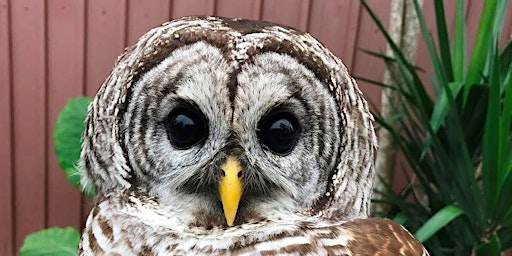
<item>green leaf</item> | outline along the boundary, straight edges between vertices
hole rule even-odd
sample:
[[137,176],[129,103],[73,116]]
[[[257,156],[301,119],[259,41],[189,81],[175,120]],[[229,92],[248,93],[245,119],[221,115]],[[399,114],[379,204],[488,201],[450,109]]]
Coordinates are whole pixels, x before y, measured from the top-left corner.
[[[512,62],[512,40],[509,40],[506,44],[502,50],[500,54],[500,63],[501,69],[500,73],[502,74],[506,74],[510,71]],[[504,75],[506,76],[502,77],[504,79],[508,76]],[[503,84],[506,84],[503,82],[502,80]]]
[[71,227],[63,228],[54,227],[46,229],[28,235],[25,240],[20,250],[21,256],[41,256],[45,255],[60,256],[72,256],[76,255],[80,236],[79,232],[75,229]]
[[[383,60],[397,72],[390,72],[395,83],[383,84],[373,83],[394,90],[397,94],[397,99],[391,103],[392,115],[384,120],[382,116],[376,116],[377,123],[391,133],[407,162],[407,170],[412,170],[412,178],[407,178],[408,183],[402,191],[407,191],[408,196],[398,192],[386,193],[382,201],[393,206],[387,216],[403,221],[405,215],[407,227],[417,231],[417,235],[435,255],[469,255],[485,242],[490,241],[494,233],[498,234],[502,250],[512,247],[512,206],[512,137],[512,67],[512,44],[510,40],[501,51],[497,51],[498,42],[507,8],[507,0],[485,0],[479,29],[475,37],[475,45],[471,53],[467,54],[466,1],[460,0],[456,1],[454,34],[451,38],[447,33],[453,24],[446,24],[443,1],[434,2],[436,15],[436,30],[428,31],[418,0],[413,1],[434,72],[427,83],[418,78],[419,70],[403,57],[402,48],[392,42],[382,23],[362,0],[362,4],[386,39],[393,53],[390,57],[380,53],[366,52]],[[426,92],[429,86],[434,89],[436,97],[431,100]],[[438,33],[438,41],[434,42],[430,33]],[[450,44],[451,52],[447,55]],[[443,209],[433,216],[438,209]],[[493,247],[492,243],[484,245]],[[429,223],[423,224],[427,218]],[[457,217],[463,212],[464,216]]]
[[402,212],[398,212],[400,213],[397,213],[393,219],[393,221],[394,221],[402,225],[407,222],[407,216]]
[[441,209],[428,220],[416,231],[415,236],[419,241],[423,243],[429,239],[438,231],[444,227],[450,222],[464,212],[460,209],[452,205],[448,205]]
[[[449,109],[452,103],[449,99],[448,95],[457,95],[462,87],[463,84],[458,82],[449,83],[447,88],[442,88],[438,99],[435,105],[434,104],[434,109],[432,115],[430,119],[430,124],[433,132],[437,132],[443,123],[445,119]],[[430,146],[432,134],[428,134],[427,138],[426,138],[422,153],[423,157],[427,150]]]
[[60,167],[65,171],[68,181],[75,186],[80,187],[80,176],[77,171],[76,166],[80,156],[81,144],[81,136],[85,126],[85,121],[87,113],[87,108],[91,100],[91,99],[84,97],[76,97],[78,98],[71,99],[60,112],[57,119],[54,132],[55,151],[57,156]]
[[477,246],[476,252],[475,256],[497,256],[501,255],[501,244],[500,239],[496,233],[494,233],[489,241],[486,242]]
[[[489,52],[492,47],[493,38],[492,35],[494,29],[496,17],[501,10],[498,9],[498,0],[486,0],[484,4],[478,29],[475,39],[472,55],[469,65],[467,76],[466,84],[464,88],[464,94],[465,98],[469,95],[469,90],[472,85],[477,83],[481,80],[486,63],[488,59]],[[466,102],[464,98],[464,106]]]
[[427,49],[429,56],[437,78],[440,84],[447,84],[449,80],[447,76],[445,67],[444,67],[442,62],[439,58],[431,35],[429,31],[424,17],[422,11],[421,7],[417,0],[414,0],[413,3],[417,14],[420,27]]
[[467,44],[466,39],[465,16],[465,8],[463,0],[457,0],[455,20],[455,32],[453,50],[453,63],[454,81],[462,83],[466,75],[466,46]]
[[507,159],[507,155],[512,154],[511,141],[509,136],[512,129],[512,69],[510,69],[508,74],[511,78],[505,86],[504,98],[504,102],[499,122],[500,122],[499,135],[500,136],[499,141],[500,143],[499,148],[499,152],[502,156],[499,161],[501,165],[499,169],[503,171],[501,174],[502,180],[503,182],[505,180],[505,176],[510,175],[512,170],[512,166],[507,166],[507,162],[511,159]]
[[498,235],[500,239],[502,249],[511,248],[512,248],[512,228],[510,227],[505,226],[505,227],[500,230],[499,229]]
[[490,89],[486,122],[485,121],[484,146],[482,164],[482,171],[484,198],[487,206],[486,209],[490,212],[495,212],[495,208],[498,197],[497,193],[499,184],[498,176],[500,167],[502,161],[500,151],[499,124],[501,103],[499,71],[500,70],[498,57],[496,48],[492,49],[496,52],[493,56],[490,81],[489,85]]
[[441,60],[443,64],[448,81],[453,81],[453,74],[451,57],[450,50],[450,44],[444,9],[444,1],[434,1],[435,9],[436,25],[438,37],[438,48],[439,46]]

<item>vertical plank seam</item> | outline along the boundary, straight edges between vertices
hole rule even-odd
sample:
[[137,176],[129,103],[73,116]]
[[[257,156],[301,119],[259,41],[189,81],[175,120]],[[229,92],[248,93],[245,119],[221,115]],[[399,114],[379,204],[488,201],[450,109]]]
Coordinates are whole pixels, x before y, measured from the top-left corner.
[[[82,85],[82,94],[86,96],[87,81],[88,83],[87,76],[87,55],[88,49],[87,45],[88,39],[88,13],[88,9],[89,0],[83,0],[83,34],[84,32],[83,39],[83,56],[82,61],[83,65],[82,70],[83,68],[82,80],[83,78]],[[80,212],[79,216],[81,225],[82,228],[84,225],[85,219],[84,212],[85,208],[84,206],[85,202],[85,197],[84,193],[81,193],[80,198]]]
[[259,20],[261,20],[262,14],[262,4],[263,0],[254,0],[256,1],[254,5],[255,8],[252,11],[252,19]]
[[[508,35],[508,39],[506,39],[506,41],[508,40],[512,40],[512,19],[509,19],[508,29],[509,27]],[[512,10],[512,3],[509,8],[510,9]],[[510,12],[511,14],[512,12],[512,11]]]
[[87,27],[88,21],[88,6],[89,0],[84,0],[83,11],[83,28],[84,32],[83,43],[83,56],[82,60],[83,64],[83,73],[82,94],[86,96],[87,78],[87,71],[88,73],[87,66],[87,60],[88,46],[87,48],[88,42],[88,25]]
[[259,14],[259,18],[257,19],[262,20],[264,11],[265,1],[266,0],[261,0]]
[[312,4],[310,0],[303,0],[307,2],[301,5],[301,15],[300,19],[299,24],[301,30],[306,32],[309,30],[310,24],[311,12],[310,14]]
[[[86,32],[85,28],[86,24],[84,11],[85,11],[87,1],[80,1],[78,7],[80,9],[76,11],[76,15],[80,15],[80,11],[82,11],[82,24],[78,24],[75,28],[77,29],[81,29],[79,35],[81,38],[81,43],[82,43],[81,47],[82,52],[81,56],[77,54],[77,63],[81,63],[82,67],[77,69],[76,71],[79,76],[76,82],[80,83],[77,94],[80,94],[75,96],[85,95],[84,91],[85,89],[85,82],[84,84],[85,72],[84,68],[85,66],[85,57],[84,53],[86,44],[85,43],[85,36]],[[81,220],[82,212],[83,199],[82,201],[83,194],[82,191],[78,185],[78,191],[80,192],[78,198],[78,215],[74,216],[75,223],[80,233],[82,224],[82,218]],[[76,169],[78,172],[78,161],[76,164]],[[76,22],[80,22],[80,20],[76,18]],[[70,101],[67,99],[66,104]],[[60,164],[58,164],[58,165],[60,169]]]
[[50,131],[49,126],[49,89],[48,91],[49,78],[48,71],[49,73],[48,53],[49,49],[48,45],[48,0],[43,1],[43,8],[44,16],[43,27],[44,31],[43,35],[44,39],[43,46],[44,52],[43,56],[44,68],[44,76],[43,80],[44,86],[44,114],[45,112],[44,121],[45,132],[44,141],[44,153],[43,151],[45,157],[44,162],[44,196],[45,200],[44,209],[44,227],[47,227],[49,222],[48,201],[49,191],[48,187],[49,183],[49,149],[48,151]]
[[[504,20],[502,26],[503,26],[502,30],[502,34],[505,34],[505,41],[502,43],[505,43],[512,39],[512,19],[510,18],[508,18],[508,24],[507,21],[507,15],[505,15]],[[512,4],[508,3],[507,2],[506,8],[505,13],[512,13]],[[510,12],[506,12],[509,10],[510,10]],[[508,27],[508,32],[507,30]]]
[[218,3],[218,1],[216,0],[212,0],[211,3],[212,4],[208,7],[212,10],[208,10],[214,15],[217,15]]
[[124,27],[124,31],[123,40],[124,40],[123,44],[124,48],[128,47],[129,32],[130,34],[129,27],[128,25],[130,21],[129,18],[130,5],[130,1],[125,0],[123,1],[124,3],[124,23],[123,21]]
[[[467,0],[469,1],[463,1],[466,2],[465,9],[465,22],[467,25],[469,13],[471,8],[471,2],[472,4],[471,0]],[[454,22],[455,24],[455,20],[454,18]]]
[[14,88],[13,79],[14,74],[13,65],[13,50],[12,23],[12,5],[11,0],[7,0],[8,7],[6,11],[7,13],[7,32],[8,36],[7,40],[8,48],[8,62],[9,84],[8,88],[9,92],[9,107],[10,111],[9,115],[10,121],[9,137],[10,141],[10,179],[11,187],[10,185],[11,194],[10,192],[11,200],[11,217],[10,234],[11,232],[10,246],[7,248],[10,248],[10,254],[13,255],[15,251],[15,239],[17,234],[14,223],[16,223],[16,216],[15,212],[16,208],[15,199],[15,188],[14,190],[15,179],[14,172],[15,168],[15,164],[14,141],[14,106],[13,98],[14,100],[13,86]]
[[[361,5],[359,5],[357,9],[357,23],[355,31],[353,48],[351,52],[351,55],[350,66],[349,70],[353,72],[355,63],[356,51],[358,51],[357,47],[359,39],[360,33],[360,28],[362,17],[362,13],[363,9]],[[354,2],[353,0],[351,3],[351,7],[354,3]]]
[[165,2],[169,3],[168,9],[168,13],[167,20],[168,21],[172,20],[173,18],[174,2],[176,1],[167,1]]

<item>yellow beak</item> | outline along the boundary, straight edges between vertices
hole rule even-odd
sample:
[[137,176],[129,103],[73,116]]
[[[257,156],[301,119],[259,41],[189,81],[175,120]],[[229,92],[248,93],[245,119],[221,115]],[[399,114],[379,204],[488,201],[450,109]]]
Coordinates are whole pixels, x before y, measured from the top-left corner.
[[223,207],[224,213],[228,226],[232,226],[235,219],[238,207],[243,191],[243,171],[240,163],[237,158],[233,156],[229,156],[224,163],[220,166],[221,172],[221,176],[219,184],[219,192],[221,200]]

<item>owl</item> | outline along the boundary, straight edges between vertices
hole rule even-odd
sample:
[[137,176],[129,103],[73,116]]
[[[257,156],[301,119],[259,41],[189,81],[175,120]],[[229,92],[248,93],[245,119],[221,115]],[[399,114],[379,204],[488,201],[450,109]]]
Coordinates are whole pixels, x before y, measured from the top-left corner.
[[429,255],[422,245],[401,226],[387,219],[368,218],[374,168],[373,161],[376,138],[367,104],[356,84],[341,61],[313,37],[296,29],[268,22],[207,16],[193,16],[171,21],[146,33],[116,61],[115,66],[90,105],[84,133],[81,158],[82,184],[96,188],[95,204],[88,218],[79,245],[79,255]]

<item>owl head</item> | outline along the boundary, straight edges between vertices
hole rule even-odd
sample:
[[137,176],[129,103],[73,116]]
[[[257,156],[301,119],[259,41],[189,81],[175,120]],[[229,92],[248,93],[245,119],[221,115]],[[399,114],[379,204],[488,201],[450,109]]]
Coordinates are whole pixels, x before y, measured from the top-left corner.
[[127,189],[137,190],[155,198],[159,205],[178,216],[182,222],[198,226],[230,226],[261,219],[289,218],[290,214],[323,215],[327,218],[343,218],[364,217],[368,215],[373,175],[373,154],[376,140],[367,103],[343,64],[336,56],[310,35],[289,27],[267,22],[215,17],[185,17],[165,24],[146,33],[118,59],[113,69],[89,107],[83,139],[81,160],[83,184],[93,184],[100,199]]

